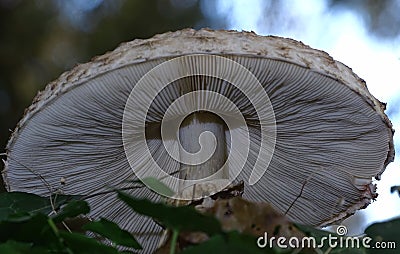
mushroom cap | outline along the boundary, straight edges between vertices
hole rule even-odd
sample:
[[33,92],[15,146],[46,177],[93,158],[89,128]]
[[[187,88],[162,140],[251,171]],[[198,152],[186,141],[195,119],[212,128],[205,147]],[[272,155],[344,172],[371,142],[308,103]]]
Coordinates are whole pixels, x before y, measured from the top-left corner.
[[[245,188],[244,197],[256,201],[267,201],[278,211],[285,213],[293,221],[311,225],[327,225],[344,218],[369,204],[376,195],[372,177],[379,179],[385,168],[394,158],[392,125],[384,112],[385,106],[370,94],[364,82],[345,65],[332,59],[327,53],[313,49],[295,40],[271,36],[259,36],[250,32],[199,30],[186,29],[181,31],[165,33],[146,40],[136,40],[122,44],[116,49],[64,73],[38,94],[15,129],[7,145],[7,157],[3,178],[9,191],[23,191],[46,195],[57,190],[67,194],[91,194],[102,191],[108,186],[127,187],[126,180],[137,179],[125,155],[122,137],[122,120],[126,103],[134,86],[145,74],[158,65],[176,57],[196,54],[221,56],[241,64],[259,80],[271,102],[276,123],[276,140],[273,154],[268,167],[258,182]],[[158,226],[131,212],[127,207],[117,200],[114,194],[105,194],[88,199],[92,209],[90,217],[105,217],[115,221],[125,228],[134,232],[144,230],[157,231]],[[204,77],[210,84],[214,84],[215,90],[234,102],[242,112],[247,122],[252,144],[259,142],[260,129],[249,98],[244,103],[240,101],[240,90],[228,93],[222,88],[228,84],[212,77]],[[236,180],[248,181],[257,153],[248,157],[246,166]],[[161,143],[158,135],[147,143],[159,158],[166,155],[158,149]],[[130,190],[131,195],[153,199],[159,198],[147,189]],[[169,166],[170,173],[180,165],[169,158],[158,162]],[[155,102],[151,110],[164,113],[168,104],[157,106]],[[175,81],[179,85],[187,81],[195,83],[199,80],[198,76]],[[147,119],[150,127],[162,118],[151,115]],[[60,183],[61,178],[65,179],[65,184]],[[138,223],[139,219],[148,224]]]

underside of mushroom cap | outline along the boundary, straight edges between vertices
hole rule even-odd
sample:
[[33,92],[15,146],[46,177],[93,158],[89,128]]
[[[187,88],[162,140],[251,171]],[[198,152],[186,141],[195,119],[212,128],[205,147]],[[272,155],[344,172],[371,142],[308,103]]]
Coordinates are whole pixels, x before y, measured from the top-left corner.
[[[38,94],[13,133],[7,146],[7,159],[3,176],[9,191],[26,191],[44,195],[60,190],[67,194],[87,194],[103,191],[106,185],[125,187],[127,179],[134,180],[135,176],[126,158],[122,141],[122,119],[126,101],[135,85],[145,74],[158,65],[176,57],[195,54],[218,55],[239,63],[252,73],[262,85],[272,104],[276,122],[276,143],[271,161],[263,176],[256,184],[245,188],[244,197],[253,200],[270,202],[272,206],[296,222],[314,225],[326,225],[344,218],[369,204],[376,196],[372,177],[379,179],[385,168],[394,159],[393,132],[391,124],[384,112],[385,106],[370,94],[364,82],[345,65],[332,59],[328,54],[311,48],[295,40],[269,36],[265,37],[247,32],[200,30],[185,29],[180,31],[162,34],[146,40],[136,40],[123,44],[113,51],[95,58],[91,62],[79,65],[48,85],[44,91]],[[128,208],[116,200],[114,193],[89,199],[92,208],[91,216],[111,218],[130,231],[157,230],[157,224],[147,221],[145,226],[137,221],[145,219],[131,214]],[[222,94],[235,103],[249,123],[250,142],[257,150],[260,130],[253,118],[258,116],[245,111],[253,106],[246,100],[242,100],[232,84],[210,77],[186,77],[186,83],[194,82],[193,90],[202,90],[199,80],[205,80],[212,86],[211,90]],[[161,99],[169,102],[152,107],[156,113],[163,113],[176,96],[167,89]],[[258,151],[248,157],[247,167],[237,179],[247,182]],[[153,199],[158,197],[148,190],[131,190],[132,195]],[[167,165],[171,173],[180,165],[169,158],[158,163]],[[155,151],[163,144],[156,134],[148,144]],[[157,117],[148,117],[149,125],[157,121]],[[65,185],[60,184],[61,177],[66,179]],[[178,80],[174,84],[178,86],[185,80]]]

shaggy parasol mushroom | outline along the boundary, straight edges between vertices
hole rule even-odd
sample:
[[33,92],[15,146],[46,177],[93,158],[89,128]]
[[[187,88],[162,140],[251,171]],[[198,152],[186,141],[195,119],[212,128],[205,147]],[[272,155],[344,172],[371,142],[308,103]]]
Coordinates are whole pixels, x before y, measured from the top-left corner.
[[[293,221],[311,225],[326,225],[344,218],[358,209],[366,207],[376,195],[372,179],[378,179],[394,155],[391,124],[384,112],[384,106],[368,92],[365,83],[348,68],[325,53],[311,48],[297,41],[271,36],[265,37],[246,32],[199,30],[188,29],[159,35],[147,40],[136,40],[123,44],[115,50],[63,74],[36,97],[15,130],[7,146],[7,159],[3,176],[9,191],[23,191],[46,195],[57,190],[67,194],[84,194],[102,192],[106,185],[126,187],[126,180],[132,180],[156,164],[167,174],[178,171],[180,178],[195,179],[213,175],[213,180],[222,180],[222,187],[231,180],[231,170],[234,166],[227,154],[235,153],[235,130],[247,129],[250,152],[246,156],[242,172],[235,178],[253,184],[245,188],[244,197],[256,201],[266,201]],[[157,231],[158,225],[134,214],[110,193],[88,199],[92,209],[90,216],[96,218],[102,216],[115,221],[132,232]],[[167,133],[163,143],[161,122],[170,104],[178,98],[188,95],[178,104],[165,121],[179,126],[178,135],[183,147],[191,154],[199,150],[198,135],[206,130],[214,131],[214,138],[204,135],[203,144],[211,144],[214,150],[209,161],[201,164],[181,163],[179,156],[185,153],[173,146],[173,153],[166,153],[174,133]],[[153,80],[170,81],[147,102],[146,92],[131,93],[138,83],[149,84],[147,74],[169,60],[174,61],[155,76]],[[222,116],[229,117],[235,107],[239,110],[246,126],[227,126]],[[130,190],[132,195],[154,199],[158,197],[147,189]],[[137,111],[144,114],[145,128],[130,126],[130,120],[135,121]],[[132,97],[149,105],[148,111],[129,106]],[[231,104],[214,99],[208,102],[205,94],[216,93],[228,99]],[[241,66],[251,73],[243,83],[238,76],[239,69],[230,65]],[[141,148],[144,143],[155,160],[150,163]],[[136,131],[145,139],[145,143],[129,140]],[[262,88],[250,86],[251,75],[261,84]],[[215,74],[209,75],[198,69],[224,74],[221,79]],[[177,188],[183,191],[191,186],[179,183]],[[169,79],[168,70],[181,77]],[[212,103],[213,113],[202,107]],[[181,108],[192,103],[197,110]],[[265,92],[267,100],[256,100]],[[173,117],[176,112],[180,115],[178,121]],[[270,117],[265,122],[264,113]],[[254,169],[256,165],[266,167]],[[210,193],[219,189],[211,188]],[[256,112],[260,108],[266,112]],[[264,140],[267,147],[262,148]],[[66,180],[62,185],[60,179]],[[188,160],[196,160],[196,156]]]

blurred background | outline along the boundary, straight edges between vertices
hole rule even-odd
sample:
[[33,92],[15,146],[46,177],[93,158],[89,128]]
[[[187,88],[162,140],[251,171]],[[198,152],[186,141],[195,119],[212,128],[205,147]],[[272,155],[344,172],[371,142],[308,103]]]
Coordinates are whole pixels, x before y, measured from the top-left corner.
[[[380,100],[388,103],[386,111],[392,121],[395,129],[400,123],[400,0],[236,0],[56,0],[0,0],[0,153],[5,152],[6,143],[11,133],[36,94],[63,72],[70,69],[79,63],[87,62],[93,57],[114,49],[122,42],[140,38],[149,38],[156,34],[189,27],[199,29],[203,27],[254,31],[262,35],[275,35],[293,38],[313,47],[327,52],[333,57],[351,67],[355,73],[365,80],[371,93]],[[348,220],[350,234],[360,234],[368,224],[400,215],[400,199],[396,193],[390,194],[390,186],[400,185],[400,172],[398,159],[387,168],[378,185],[379,198],[374,203]],[[395,144],[399,145],[399,139],[395,134]]]

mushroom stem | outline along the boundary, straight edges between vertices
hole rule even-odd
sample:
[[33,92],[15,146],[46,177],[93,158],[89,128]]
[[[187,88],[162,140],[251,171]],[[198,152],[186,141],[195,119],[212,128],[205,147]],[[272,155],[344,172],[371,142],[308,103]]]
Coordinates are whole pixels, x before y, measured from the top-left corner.
[[[218,188],[219,183],[224,182],[228,179],[229,175],[228,168],[224,166],[228,154],[226,136],[227,127],[223,120],[218,116],[210,112],[199,111],[191,114],[184,119],[179,130],[179,136],[181,147],[191,154],[198,153],[192,160],[189,160],[190,163],[181,163],[179,177],[182,179],[199,180],[210,176],[217,173],[211,180],[207,179],[207,190],[198,184],[191,186],[180,186],[180,191],[192,195],[192,198],[200,198],[213,192],[214,188]],[[206,162],[196,165],[190,165],[200,160]],[[210,149],[215,148],[209,159]],[[214,186],[210,186],[211,182]]]

